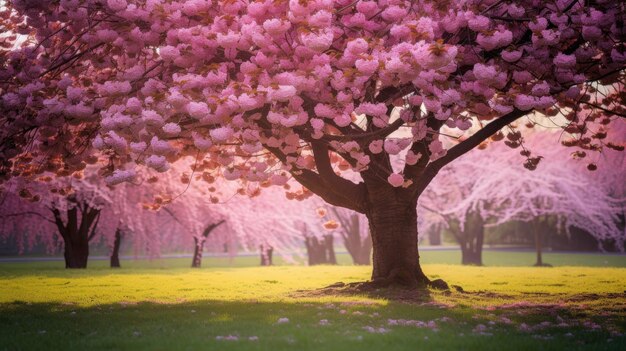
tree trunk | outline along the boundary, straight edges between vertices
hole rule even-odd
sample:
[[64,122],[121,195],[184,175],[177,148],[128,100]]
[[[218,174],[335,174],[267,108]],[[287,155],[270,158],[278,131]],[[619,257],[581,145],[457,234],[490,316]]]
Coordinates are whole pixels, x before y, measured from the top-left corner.
[[437,246],[441,245],[441,230],[439,229],[435,230],[433,230],[428,233],[429,243],[429,244],[433,246]]
[[88,241],[85,234],[84,240],[80,240],[83,238],[73,238],[69,237],[68,240],[64,240],[65,247],[64,252],[65,263],[65,267],[69,269],[83,269],[87,267],[87,262],[89,254],[89,248]]
[[532,223],[532,227],[534,232],[535,245],[536,253],[536,261],[535,266],[543,266],[544,264],[542,258],[542,237],[539,226],[538,219],[533,219]]
[[[54,218],[58,231],[64,242],[64,255],[66,267],[71,269],[78,268],[86,268],[89,254],[89,241],[95,237],[100,215],[100,209],[94,208],[85,202],[78,201],[72,196],[68,196],[67,201],[75,204],[66,210],[66,220],[64,220],[59,209],[55,207],[50,208]],[[80,210],[80,221],[79,218],[79,208]]]
[[324,236],[324,240],[326,248],[325,253],[326,251],[326,256],[327,260],[326,261],[328,264],[335,265],[337,264],[336,257],[334,249],[333,237],[332,233]]
[[121,267],[119,257],[119,249],[120,249],[122,233],[120,229],[117,229],[115,235],[114,243],[113,245],[113,249],[110,258],[110,267],[113,268],[119,268]]
[[371,235],[369,235],[365,238],[361,238],[359,218],[356,214],[350,216],[348,223],[343,223],[346,221],[342,221],[342,231],[341,233],[343,242],[355,265],[369,265],[372,247],[372,242]]
[[467,265],[482,265],[482,251],[484,239],[484,222],[479,213],[471,213],[466,216],[465,224],[463,230],[459,237],[465,238],[460,241],[462,253],[462,264]]
[[336,257],[334,250],[333,239],[333,234],[328,234],[324,235],[322,240],[318,240],[318,238],[312,235],[305,234],[305,245],[307,250],[308,262],[310,266],[314,265],[325,264],[337,264]]
[[205,242],[204,237],[203,239],[199,239],[196,237],[194,237],[194,251],[191,268],[200,268],[201,266],[204,242]]
[[265,244],[261,244],[263,245],[260,245],[260,252],[261,260],[260,265],[263,266],[272,266],[273,264],[273,257],[272,259],[273,251],[273,247],[269,245]]
[[194,236],[194,254],[192,259],[192,263],[191,268],[200,268],[201,266],[204,245],[206,240],[212,231],[226,221],[224,220],[219,221],[219,222],[207,225],[202,233],[200,238]]
[[386,186],[375,187],[368,188],[369,206],[366,213],[369,223],[373,246],[373,270],[372,279],[373,283],[385,286],[397,284],[410,287],[425,286],[431,282],[422,271],[419,260],[416,200],[406,200],[401,197],[404,189],[397,189]]

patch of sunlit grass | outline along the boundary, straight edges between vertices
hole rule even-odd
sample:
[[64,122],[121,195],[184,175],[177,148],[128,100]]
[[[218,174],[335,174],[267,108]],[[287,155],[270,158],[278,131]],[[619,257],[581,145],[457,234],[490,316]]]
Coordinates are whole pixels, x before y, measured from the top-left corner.
[[464,291],[431,291],[422,302],[410,304],[363,296],[318,296],[297,291],[314,290],[339,281],[348,282],[363,281],[369,277],[371,267],[341,266],[297,266],[194,269],[188,268],[163,269],[143,268],[64,270],[60,268],[31,270],[0,267],[0,350],[26,349],[33,350],[103,350],[118,349],[141,350],[209,349],[230,350],[412,350],[501,350],[505,344],[508,350],[618,350],[626,340],[626,294],[626,269],[566,267],[551,268],[499,267],[474,267],[432,264],[423,267],[432,278],[440,277],[452,284],[462,286]]
[[[0,277],[0,303],[19,301],[38,303],[70,303],[82,306],[116,303],[135,303],[145,301],[164,303],[175,303],[205,300],[237,301],[288,302],[295,299],[289,295],[298,290],[316,289],[341,281],[345,283],[368,280],[371,267],[345,266],[316,266],[312,267],[292,266],[264,267],[160,270],[156,269],[136,269],[115,271],[105,270],[44,270],[17,275]],[[442,278],[451,284],[461,286],[466,292],[488,292],[487,299],[482,296],[457,293],[447,294],[434,294],[436,299],[470,305],[480,302],[494,303],[521,300],[541,302],[551,301],[556,302],[592,294],[622,293],[626,284],[626,268],[596,268],[574,267],[545,268],[525,267],[473,267],[453,265],[426,265],[425,269],[431,276]],[[328,300],[332,298],[324,297],[317,299]]]

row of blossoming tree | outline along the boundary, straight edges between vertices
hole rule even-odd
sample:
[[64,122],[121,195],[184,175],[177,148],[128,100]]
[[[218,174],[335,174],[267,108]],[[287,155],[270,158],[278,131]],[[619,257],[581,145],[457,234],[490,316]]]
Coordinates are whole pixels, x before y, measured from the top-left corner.
[[[544,158],[531,177],[523,176],[527,171],[511,149],[501,144],[485,146],[485,150],[474,150],[461,160],[444,168],[433,181],[434,186],[426,190],[420,200],[422,231],[447,228],[458,242],[462,252],[462,263],[482,265],[482,248],[485,238],[485,228],[514,220],[530,222],[533,228],[537,250],[537,265],[542,265],[541,250],[541,232],[537,226],[542,218],[551,217],[557,219],[557,229],[568,235],[572,227],[584,230],[596,239],[600,248],[607,244],[621,251],[625,237],[624,221],[624,211],[626,203],[623,181],[626,174],[626,164],[623,151],[607,150],[595,160],[589,160],[600,168],[595,172],[584,171],[582,163],[571,162],[571,149],[551,145],[559,134],[541,131],[528,134],[523,143],[524,149],[542,149]],[[613,142],[617,145],[624,145],[626,121],[615,121],[614,129],[622,131]],[[587,157],[578,151],[575,157]]]
[[[2,178],[36,178],[49,171],[57,177],[70,176],[94,162],[109,185],[135,181],[144,167],[165,173],[177,159],[189,156],[199,161],[208,176],[237,181],[246,189],[252,183],[283,185],[289,177],[302,185],[296,196],[318,195],[328,203],[366,215],[373,240],[373,284],[418,286],[432,283],[421,269],[417,247],[417,200],[440,170],[489,138],[501,134],[509,146],[519,148],[522,136],[512,123],[541,113],[551,117],[551,125],[563,129],[565,143],[589,154],[621,146],[602,141],[611,131],[611,119],[624,117],[625,11],[620,2],[604,0],[507,1],[493,0],[443,1],[264,0],[254,1],[158,1],[97,0],[48,2],[16,0],[1,8],[2,46],[0,57],[1,120],[0,171]],[[527,168],[536,168],[542,149],[525,153]],[[449,136],[459,142],[447,144]]]

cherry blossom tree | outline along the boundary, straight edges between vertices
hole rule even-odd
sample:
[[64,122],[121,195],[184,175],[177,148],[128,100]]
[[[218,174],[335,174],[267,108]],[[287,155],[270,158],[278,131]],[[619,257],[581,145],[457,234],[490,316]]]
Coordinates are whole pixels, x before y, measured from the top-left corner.
[[355,265],[369,265],[372,248],[372,240],[367,223],[367,219],[361,214],[346,209],[335,207],[330,207],[329,212],[339,225],[338,231],[344,245],[351,257]]
[[27,249],[37,242],[43,243],[48,247],[48,251],[53,251],[56,246],[57,236],[62,240],[64,249],[64,256],[66,268],[86,268],[89,254],[89,242],[93,240],[98,233],[115,232],[117,223],[113,221],[101,220],[102,217],[113,217],[107,205],[112,201],[107,192],[88,180],[56,181],[48,178],[48,183],[39,183],[34,189],[22,188],[20,184],[11,183],[4,186],[20,189],[17,193],[7,190],[1,192],[2,200],[0,208],[0,236],[14,235],[17,239],[21,249]]
[[[626,55],[624,51],[624,8],[619,2],[570,0],[509,2],[494,0],[442,1],[265,0],[253,1],[159,1],[96,0],[47,2],[16,0],[1,9],[2,45],[0,76],[2,178],[30,177],[48,168],[65,177],[95,161],[91,156],[95,149],[109,157],[102,172],[110,184],[134,180],[138,166],[165,172],[175,160],[187,155],[211,162],[210,174],[246,184],[257,182],[282,185],[288,176],[329,203],[364,214],[368,219],[373,241],[373,282],[377,285],[400,284],[415,286],[431,282],[421,269],[417,247],[417,199],[440,170],[513,122],[540,112],[552,116],[554,125],[562,127],[577,147],[596,152],[604,146],[596,140],[610,131],[609,119],[624,116],[623,88]],[[442,127],[452,127],[452,136],[464,139],[446,150]],[[519,130],[506,130],[510,146],[518,146]],[[393,168],[391,158],[402,154],[403,167]],[[61,166],[50,166],[50,159],[61,160]],[[530,164],[538,158],[528,156]]]
[[[559,136],[546,131],[536,131],[524,137],[522,154],[532,150],[543,150],[540,164],[524,165],[514,156],[515,151],[501,144],[490,144],[483,150],[474,150],[457,162],[444,168],[433,182],[433,186],[425,192],[420,201],[420,206],[436,215],[424,225],[434,226],[443,221],[455,236],[461,246],[463,264],[482,264],[481,253],[485,225],[497,225],[513,220],[527,221],[533,224],[537,253],[537,265],[544,265],[541,255],[541,232],[537,226],[542,217],[557,217],[563,232],[569,232],[570,226],[585,230],[597,239],[601,246],[603,242],[612,241],[622,250],[625,237],[623,228],[619,228],[619,215],[623,210],[626,200],[622,193],[617,195],[615,189],[623,188],[623,180],[626,175],[625,167],[618,163],[623,153],[607,149],[600,158],[590,163],[603,169],[602,175],[610,174],[609,178],[598,179],[595,172],[583,168],[580,163],[572,162],[572,157],[581,157],[580,151],[572,154],[570,149],[562,147],[550,147]],[[529,172],[528,167],[533,168],[532,177],[524,176]],[[622,140],[616,141],[614,145],[623,145],[626,141]],[[616,124],[626,124],[616,120]],[[618,130],[624,126],[615,126]]]

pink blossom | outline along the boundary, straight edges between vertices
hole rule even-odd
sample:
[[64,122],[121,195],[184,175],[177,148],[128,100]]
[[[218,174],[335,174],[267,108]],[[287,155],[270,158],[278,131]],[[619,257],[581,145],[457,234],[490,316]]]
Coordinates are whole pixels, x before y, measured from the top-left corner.
[[532,89],[532,94],[536,96],[544,96],[549,94],[550,92],[550,87],[548,83],[544,81],[534,85]]
[[371,76],[379,67],[379,62],[376,60],[361,59],[357,59],[355,62],[355,66],[358,71],[362,74],[366,76]]
[[295,87],[290,85],[281,85],[276,89],[272,90],[271,94],[270,95],[272,100],[277,101],[287,101],[296,95],[297,91]]
[[406,156],[406,163],[410,165],[414,165],[420,160],[422,156],[421,153],[415,153],[411,150],[408,150]]
[[221,46],[226,49],[235,48],[237,45],[239,41],[240,37],[240,35],[232,31],[227,31],[229,32],[225,34],[223,33],[217,33],[217,43]]
[[369,151],[375,154],[379,154],[383,149],[383,141],[381,140],[373,140],[369,145]]
[[377,104],[369,103],[361,103],[355,110],[356,113],[361,114],[366,114],[372,116],[386,116],[387,111],[387,107],[385,104],[381,103],[375,103]]
[[114,150],[119,154],[124,154],[126,151],[128,145],[127,141],[123,137],[119,135],[114,131],[109,131],[104,138],[104,143],[110,147]]
[[558,53],[556,57],[554,58],[553,62],[557,67],[562,68],[570,68],[575,67],[576,63],[576,59],[575,55],[569,55],[561,53]]
[[107,0],[107,4],[110,9],[116,12],[125,10],[126,9],[128,5],[126,0]]
[[583,26],[582,33],[584,39],[586,40],[593,41],[597,40],[601,38],[603,34],[601,29],[595,26]]
[[394,187],[399,187],[403,185],[404,183],[404,178],[401,174],[395,173],[391,173],[387,179],[388,183],[392,185]]
[[114,185],[119,184],[125,182],[130,182],[135,179],[136,173],[134,170],[123,170],[117,169],[113,171],[113,174],[105,178],[105,182],[109,185]]
[[548,23],[547,19],[542,17],[539,17],[534,19],[530,22],[528,24],[529,29],[536,32],[539,32],[546,29],[548,25]]
[[164,156],[155,155],[151,155],[145,159],[145,163],[147,166],[152,168],[159,172],[164,172],[168,170],[170,166],[169,165],[169,164]]
[[317,116],[321,117],[330,118],[334,118],[337,113],[333,108],[328,105],[320,103],[318,103],[314,108],[314,110]]
[[346,44],[346,50],[352,54],[354,55],[358,55],[367,51],[368,49],[368,44],[365,40],[361,38],[358,38],[351,41]]
[[535,97],[530,96],[521,94],[518,94],[515,98],[515,106],[519,109],[523,111],[527,111],[533,109],[536,103],[536,101]]
[[105,83],[97,87],[99,93],[106,96],[112,96],[128,94],[132,88],[128,81],[106,81]]
[[310,49],[317,52],[322,52],[328,49],[332,45],[333,41],[333,35],[332,31],[324,31],[320,33],[311,33],[300,35],[300,39],[301,43]]
[[399,153],[402,149],[401,148],[396,141],[391,139],[388,139],[384,141],[384,150],[391,155],[395,155]]
[[80,119],[87,119],[93,116],[94,110],[92,106],[85,105],[83,101],[78,104],[74,105],[69,105],[65,106],[65,111],[69,116]]
[[275,19],[269,19],[264,22],[263,23],[263,27],[270,35],[277,36],[281,35],[288,31],[291,26],[290,22],[283,21],[279,19],[273,18]]
[[399,20],[404,17],[407,13],[407,10],[401,7],[394,5],[390,6],[388,6],[381,14],[382,18],[389,22],[395,22]]
[[324,127],[324,123],[323,120],[316,118],[314,118],[310,120],[310,122],[311,126],[316,130],[320,130]]
[[516,50],[508,51],[510,50],[505,50],[501,52],[501,56],[504,61],[509,62],[515,62],[519,60],[522,56],[522,51],[520,50]]
[[209,115],[209,109],[206,103],[202,102],[194,102],[192,101],[187,104],[187,111],[191,117],[201,120]]
[[233,136],[233,132],[232,128],[228,127],[218,127],[220,128],[211,129],[210,131],[210,135],[213,140],[217,142],[224,142],[231,138]]
[[174,123],[166,123],[162,128],[163,131],[169,136],[176,136],[181,132],[181,128],[178,124]]
[[526,71],[514,71],[513,74],[513,78],[516,83],[522,84],[526,83],[530,81],[534,78],[530,72]]
[[468,27],[472,30],[476,32],[478,32],[483,31],[488,29],[490,25],[490,21],[487,17],[480,15],[473,18],[468,21]]
[[141,114],[142,118],[142,119],[146,124],[153,125],[159,125],[163,124],[163,117],[155,111],[153,110],[143,110]]
[[325,10],[320,10],[308,18],[308,21],[309,25],[320,28],[330,27],[332,20],[332,14],[329,12]]
[[159,48],[159,55],[166,61],[171,61],[179,57],[180,56],[180,52],[178,48],[177,47],[168,45],[169,46],[164,46]]
[[168,141],[164,140],[160,140],[158,137],[155,136],[151,139],[150,143],[150,147],[153,152],[157,155],[164,155],[172,152],[173,150],[172,146],[170,145]]
[[347,114],[339,114],[341,115],[337,115],[333,120],[337,126],[341,127],[345,127],[349,125],[352,121],[351,116]]
[[490,35],[486,35],[479,33],[476,40],[478,44],[486,50],[489,51],[493,50],[497,48],[502,47],[509,45],[512,41],[512,32],[507,30],[503,31],[497,31]]
[[358,11],[368,17],[372,16],[380,10],[376,1],[359,1],[356,6],[357,11]]
[[142,142],[131,142],[130,144],[130,148],[132,152],[137,153],[141,153],[146,150],[147,146],[146,142],[140,141]]
[[192,132],[192,137],[194,145],[194,146],[200,150],[204,151],[209,149],[213,144],[211,140],[207,138],[205,138],[200,134],[196,132]]

